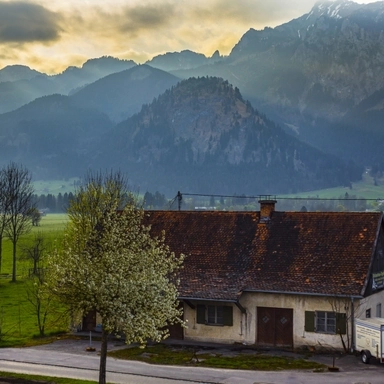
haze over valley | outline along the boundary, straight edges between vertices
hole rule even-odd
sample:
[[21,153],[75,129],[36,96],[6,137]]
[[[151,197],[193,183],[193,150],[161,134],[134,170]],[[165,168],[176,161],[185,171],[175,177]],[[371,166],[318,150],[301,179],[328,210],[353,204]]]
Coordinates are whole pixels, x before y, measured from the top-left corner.
[[35,180],[81,177],[87,169],[119,169],[126,172],[132,184],[141,190],[160,191],[170,196],[181,190],[195,193],[240,194],[268,194],[295,193],[339,186],[351,187],[367,169],[375,179],[380,177],[384,168],[384,129],[384,1],[362,4],[344,0],[317,2],[309,12],[273,28],[251,29],[244,33],[228,54],[222,54],[218,48],[210,56],[187,49],[159,54],[139,65],[135,60],[108,56],[91,58],[78,67],[71,66],[60,73],[51,75],[17,63],[5,66],[0,72],[0,137],[1,165],[11,161],[22,163],[32,171]]

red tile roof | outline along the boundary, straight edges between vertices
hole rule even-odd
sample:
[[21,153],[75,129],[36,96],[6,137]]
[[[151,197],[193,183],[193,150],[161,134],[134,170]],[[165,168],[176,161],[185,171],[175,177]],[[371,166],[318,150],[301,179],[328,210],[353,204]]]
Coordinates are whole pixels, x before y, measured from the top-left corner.
[[374,252],[379,229],[381,228],[382,214],[378,212],[367,213],[305,212],[273,212],[267,224],[259,223],[259,212],[146,211],[144,222],[152,225],[152,233],[156,235],[164,229],[166,242],[175,254],[184,253],[187,257],[180,275],[181,284],[179,288],[180,297],[216,300],[237,300],[242,291],[253,291],[299,293],[319,295],[362,295]]

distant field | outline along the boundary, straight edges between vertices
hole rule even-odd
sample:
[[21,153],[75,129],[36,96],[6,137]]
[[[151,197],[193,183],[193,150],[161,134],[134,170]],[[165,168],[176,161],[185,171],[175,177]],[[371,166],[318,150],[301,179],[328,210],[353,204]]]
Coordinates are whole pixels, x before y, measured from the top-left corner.
[[[377,179],[375,183],[373,178],[367,174],[364,174],[362,180],[356,183],[352,183],[350,187],[341,187],[318,190],[292,194],[277,194],[271,191],[269,195],[277,198],[277,210],[284,211],[299,211],[304,207],[309,210],[314,211],[349,211],[384,210],[384,178]],[[197,206],[206,207],[210,207],[214,206],[219,210],[223,209],[230,210],[248,210],[255,211],[259,210],[259,205],[258,201],[260,196],[256,190],[254,195],[243,196],[239,194],[231,197],[225,196],[223,204],[217,195],[211,203],[212,196],[206,195],[189,197],[187,194],[183,199],[182,205],[183,209],[193,209]],[[187,191],[181,191],[182,194]]]
[[[52,243],[61,239],[63,230],[68,219],[67,214],[48,214],[42,217],[39,227],[33,227],[30,233],[21,237],[18,244],[18,254],[20,254],[21,248],[32,241],[34,237],[37,233],[42,233],[47,243]],[[8,239],[4,238],[3,243],[3,261],[2,265],[1,276],[5,276],[11,274],[12,270],[12,259],[11,261],[12,249],[11,243]],[[27,266],[21,261],[18,265],[18,271],[20,274],[24,274],[24,270]]]
[[[11,283],[12,263],[12,247],[9,239],[3,239],[3,262],[0,277],[0,346],[21,345],[31,342],[34,337],[38,334],[38,328],[36,325],[36,316],[33,312],[31,303],[27,302],[26,283],[31,263],[24,260],[18,260],[17,265],[17,283]],[[17,253],[19,257],[22,255],[24,247],[32,243],[34,238],[37,233],[41,233],[44,237],[44,243],[47,247],[49,253],[54,246],[55,241],[60,242],[67,219],[67,214],[49,214],[43,217],[38,227],[33,227],[31,233],[23,236],[18,243]],[[46,333],[50,334],[66,330],[68,325],[68,318],[61,313],[59,307],[59,311],[52,312],[47,322]]]
[[[352,190],[348,187],[341,187],[325,189],[293,194],[291,195],[278,195],[282,197],[296,197],[300,198],[315,197],[327,199],[328,198],[338,198],[345,195],[345,193],[361,198],[370,199],[384,199],[384,178],[378,179],[377,181],[377,185],[374,184],[374,179],[366,173],[363,176],[362,182],[352,183]],[[34,184],[36,194],[52,194],[57,196],[60,193],[67,193],[75,191],[75,185],[79,179],[77,178],[72,178],[67,180],[35,181]],[[274,196],[274,190],[269,193]],[[189,191],[181,191],[186,193]]]
[[292,195],[287,195],[287,197],[298,197],[302,198],[309,197],[317,197],[326,199],[329,198],[338,198],[347,194],[359,198],[384,200],[384,178],[378,179],[376,186],[373,178],[366,173],[363,176],[362,181],[356,183],[352,183],[352,189],[348,187],[342,187],[332,188],[321,190],[299,193]]
[[68,218],[67,214],[63,213],[64,214],[52,214],[48,213],[47,215],[42,217],[39,226],[33,228],[33,232],[51,232],[62,231],[64,228],[68,220]]
[[64,180],[39,180],[33,182],[35,190],[35,193],[39,195],[43,194],[48,195],[46,194],[51,194],[56,196],[60,193],[62,194],[71,192],[73,193],[75,189],[75,183],[80,179],[76,178],[71,178]]

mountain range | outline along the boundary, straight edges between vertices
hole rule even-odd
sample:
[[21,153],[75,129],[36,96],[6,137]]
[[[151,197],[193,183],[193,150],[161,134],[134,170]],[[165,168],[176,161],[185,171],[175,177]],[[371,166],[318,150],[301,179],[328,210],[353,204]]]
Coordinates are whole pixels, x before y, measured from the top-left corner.
[[153,58],[144,65],[138,65],[132,61],[108,57],[88,60],[81,68],[72,67],[58,75],[50,76],[19,65],[5,67],[0,72],[0,137],[1,163],[12,160],[24,162],[38,178],[81,176],[87,168],[119,168],[127,172],[133,183],[147,190],[175,191],[181,189],[204,193],[273,193],[295,192],[341,185],[348,186],[359,178],[364,167],[371,167],[380,173],[384,168],[383,140],[384,78],[384,1],[363,5],[344,0],[318,2],[309,13],[280,26],[259,31],[252,29],[245,33],[227,57],[217,51],[210,57],[190,51],[172,52]]
[[214,194],[218,190],[222,193],[235,193],[239,191],[248,194],[256,193],[267,194],[272,190],[278,193],[286,192],[294,193],[300,190],[315,189],[337,185],[349,186],[351,180],[357,179],[361,175],[361,171],[357,166],[345,164],[337,158],[326,155],[289,135],[271,121],[253,109],[250,103],[244,100],[239,90],[220,78],[208,77],[206,78],[191,78],[182,81],[160,96],[152,103],[144,106],[139,113],[122,122],[110,130],[103,141],[103,148],[97,161],[100,166],[108,161],[113,167],[124,170],[136,180],[140,180],[140,185],[147,189],[153,184],[165,191],[170,191],[169,186],[177,186],[182,189]]
[[[375,149],[367,152],[365,148],[371,148],[370,143],[359,151],[357,148],[361,142],[383,143],[383,132],[381,128],[382,100],[370,96],[382,94],[384,85],[384,1],[363,5],[350,1],[340,0],[334,1],[318,2],[308,14],[275,28],[266,28],[262,31],[248,30],[223,63],[212,66],[199,67],[192,70],[172,71],[176,75],[185,78],[192,76],[213,75],[227,79],[241,90],[245,98],[279,124],[302,140],[323,150],[365,164],[384,162],[383,154]],[[366,126],[349,117],[359,115],[363,108],[365,116],[373,125],[368,135],[365,135]],[[351,127],[354,132],[350,137],[347,131]]]

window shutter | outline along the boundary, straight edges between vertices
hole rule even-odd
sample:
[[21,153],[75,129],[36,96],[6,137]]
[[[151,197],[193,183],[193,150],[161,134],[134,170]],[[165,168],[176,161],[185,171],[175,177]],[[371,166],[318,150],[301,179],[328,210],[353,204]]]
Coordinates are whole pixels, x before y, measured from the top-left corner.
[[315,312],[311,311],[305,311],[305,331],[308,332],[315,332]]
[[197,305],[197,320],[196,320],[198,324],[204,324],[206,323],[205,318],[205,306],[203,305]]
[[232,306],[224,306],[223,309],[223,324],[227,326],[232,326],[233,324],[233,310]]
[[344,313],[336,313],[336,333],[339,334],[346,334],[346,314]]

